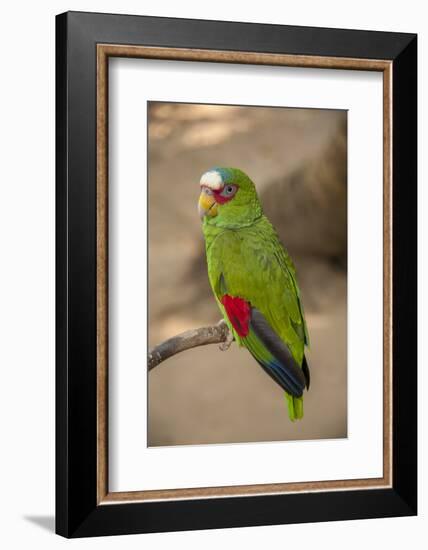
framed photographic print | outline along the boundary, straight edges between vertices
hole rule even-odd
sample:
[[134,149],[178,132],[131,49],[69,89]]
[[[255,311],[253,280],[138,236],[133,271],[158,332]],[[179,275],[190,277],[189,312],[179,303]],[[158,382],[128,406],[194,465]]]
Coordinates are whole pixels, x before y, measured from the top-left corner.
[[417,509],[416,419],[416,35],[407,34],[70,12],[56,16],[57,226],[56,518],[58,534],[73,537],[414,515]]

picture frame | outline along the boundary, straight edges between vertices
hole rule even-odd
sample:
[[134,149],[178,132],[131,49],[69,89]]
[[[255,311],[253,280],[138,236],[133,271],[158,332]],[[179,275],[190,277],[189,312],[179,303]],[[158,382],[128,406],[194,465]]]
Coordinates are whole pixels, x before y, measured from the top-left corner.
[[[413,34],[301,27],[74,12],[67,12],[56,17],[56,411],[56,533],[66,537],[74,537],[326,521],[415,515],[417,511],[417,335],[416,256],[417,170],[417,36]],[[108,62],[111,56],[237,64],[375,71],[383,74],[383,477],[374,479],[346,479],[261,486],[174,489],[170,491],[111,493],[108,486],[108,157]]]

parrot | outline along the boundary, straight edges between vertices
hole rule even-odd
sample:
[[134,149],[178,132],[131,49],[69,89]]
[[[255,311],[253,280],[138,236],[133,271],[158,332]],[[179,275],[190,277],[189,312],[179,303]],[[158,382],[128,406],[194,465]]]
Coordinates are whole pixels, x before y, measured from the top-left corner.
[[275,229],[263,212],[255,185],[248,175],[237,168],[214,167],[205,172],[200,179],[200,191],[198,210],[202,223],[209,280],[216,302],[228,327],[231,340],[235,340],[239,346],[246,348],[260,366],[285,392],[285,400],[289,418],[293,421],[303,419],[303,391],[309,389],[310,374],[305,355],[305,347],[309,349],[309,338],[295,267],[287,251],[282,244]]

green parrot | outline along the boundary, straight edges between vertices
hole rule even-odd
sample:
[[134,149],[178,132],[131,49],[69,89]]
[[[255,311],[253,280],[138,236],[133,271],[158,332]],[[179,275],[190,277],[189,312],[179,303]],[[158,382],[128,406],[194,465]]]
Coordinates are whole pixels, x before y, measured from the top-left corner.
[[309,340],[295,269],[291,259],[279,240],[277,233],[263,212],[254,184],[248,176],[239,169],[215,167],[204,173],[200,179],[201,192],[198,205],[205,241],[209,280],[216,300],[230,331],[238,345],[246,347],[257,362],[285,391],[289,417],[292,421],[303,418],[303,390],[309,389],[310,375],[304,352]]

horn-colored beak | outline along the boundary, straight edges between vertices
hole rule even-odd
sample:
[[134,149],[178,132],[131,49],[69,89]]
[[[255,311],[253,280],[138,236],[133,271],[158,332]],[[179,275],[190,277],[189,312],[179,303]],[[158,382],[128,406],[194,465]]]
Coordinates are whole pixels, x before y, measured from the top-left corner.
[[214,195],[211,190],[207,188],[203,188],[199,198],[198,207],[198,212],[201,219],[205,216],[213,217],[217,215],[218,211],[217,206]]

